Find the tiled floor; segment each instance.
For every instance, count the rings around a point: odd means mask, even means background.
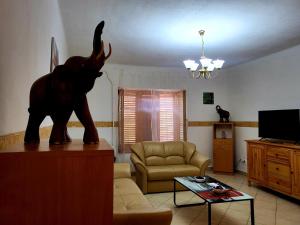
[[[288,198],[265,189],[251,186],[249,187],[246,177],[240,174],[230,175],[221,175],[210,172],[207,174],[214,177],[235,188],[251,195],[255,198],[255,225],[300,225],[300,201]],[[175,208],[173,202],[173,193],[146,194],[146,196],[155,207],[170,207],[173,211],[173,216],[172,225],[207,225],[207,205],[181,208]],[[226,203],[212,205],[212,224],[217,225],[250,225],[250,204],[248,200],[244,202]],[[199,198],[191,192],[180,192],[176,194],[178,203],[187,203],[199,202]]]

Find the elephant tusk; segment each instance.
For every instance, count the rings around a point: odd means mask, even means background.
[[[107,56],[105,56],[105,60],[107,60],[110,56],[112,52],[111,44],[109,42],[109,52]]]
[[[98,55],[97,54],[96,60],[100,60],[99,59],[104,53],[104,43],[105,42],[101,41],[101,48]]]

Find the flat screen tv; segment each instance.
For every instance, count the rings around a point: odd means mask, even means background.
[[[287,110],[274,110],[260,111],[258,112],[259,132],[259,137],[263,138],[278,139],[285,140],[300,141],[300,109],[289,109]]]

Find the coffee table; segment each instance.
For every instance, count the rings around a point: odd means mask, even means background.
[[[246,201],[250,201],[250,205],[251,225],[255,225],[254,214],[254,198],[247,194],[236,190],[228,185],[217,180],[209,176],[205,176],[205,181],[201,182],[196,181],[193,177],[187,176],[189,177],[174,177],[174,185],[173,200],[176,207],[183,207],[208,204],[208,225],[211,225],[211,205],[213,204],[231,202]],[[191,204],[186,204],[178,205],[176,202],[176,183],[180,184],[204,200],[203,202]],[[221,195],[217,195],[212,192],[213,186],[220,185],[225,189],[229,190],[227,194]]]

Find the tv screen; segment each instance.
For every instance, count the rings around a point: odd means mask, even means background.
[[[300,109],[290,109],[288,110],[276,110],[260,111],[258,112],[259,130],[259,137],[266,138],[300,141]]]

